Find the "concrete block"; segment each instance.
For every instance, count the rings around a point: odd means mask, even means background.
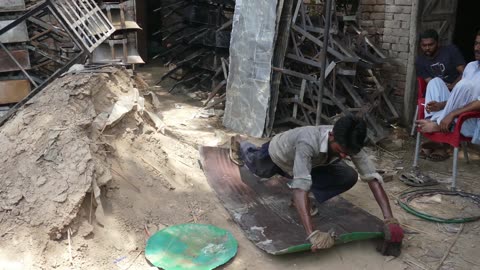
[[[385,21],[385,28],[400,28],[401,26],[401,21]]]
[[[412,4],[412,0],[395,0],[395,5],[411,6]]]
[[[375,5],[373,10],[376,12],[385,12],[385,7],[387,6],[383,5]]]
[[[397,21],[401,21],[408,22],[412,19],[411,18],[410,14],[394,14],[394,20]]]
[[[408,52],[409,50],[409,46],[405,44],[392,44],[391,49],[392,47],[392,50],[399,52]]]

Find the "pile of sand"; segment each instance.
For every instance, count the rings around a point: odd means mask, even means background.
[[[26,225],[44,230],[53,238],[60,238],[66,228],[76,217],[82,203],[89,192],[94,191],[95,197],[99,198],[100,187],[112,179],[106,157],[109,145],[103,142],[101,133],[117,101],[125,98],[138,96],[138,90],[135,89],[130,76],[125,70],[114,68],[107,68],[93,73],[69,74],[53,82],[42,92],[31,100],[0,128],[0,141],[3,145],[0,149],[0,219],[0,232],[5,232],[14,227]]]

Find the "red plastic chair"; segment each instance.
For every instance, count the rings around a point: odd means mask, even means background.
[[[417,128],[417,133],[415,154],[413,166],[418,168],[418,162],[421,143],[421,135],[432,141],[440,143],[447,143],[453,147],[454,147],[453,166],[452,171],[452,189],[456,189],[456,181],[458,173],[458,161],[459,147],[462,145],[464,149],[465,158],[469,164],[468,154],[467,150],[466,143],[472,140],[472,138],[466,137],[460,134],[462,124],[468,119],[473,118],[480,118],[480,112],[466,112],[459,116],[455,125],[453,132],[449,133],[421,133],[419,128]],[[424,108],[425,100],[425,96],[427,83],[423,78],[417,77],[418,91],[417,107],[416,118],[419,120],[424,119],[425,115]]]

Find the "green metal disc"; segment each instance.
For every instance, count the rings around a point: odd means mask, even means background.
[[[180,225],[172,226],[164,229],[154,234],[148,239],[145,251],[145,255],[147,259],[152,265],[167,270],[185,270],[189,269],[202,270],[210,270],[226,263],[236,255],[238,246],[237,242],[230,232],[211,225],[193,224],[182,224]]]

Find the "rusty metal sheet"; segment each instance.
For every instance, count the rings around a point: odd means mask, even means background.
[[[25,42],[29,40],[26,23],[23,21],[18,25],[8,31],[2,35],[0,35],[0,42],[6,44],[6,43],[10,43]],[[0,21],[0,29],[13,22],[13,20],[3,20],[5,21]]]
[[[1,12],[20,11],[25,9],[25,1],[23,0],[0,0],[0,12]]]
[[[286,250],[292,247],[307,243],[305,232],[295,209],[290,206],[291,192],[281,180],[273,179],[264,181],[253,175],[244,167],[240,168],[230,161],[227,149],[212,147],[200,147],[201,163],[209,184],[215,191],[218,197],[234,220],[242,229],[246,235],[256,246],[270,254],[279,254],[279,251]],[[312,218],[316,229],[327,231],[333,228],[338,235],[346,234],[354,232],[382,232],[383,223],[381,220],[361,209],[340,197],[336,197],[318,206],[319,214]]]
[[[0,50],[0,72],[4,72],[15,71],[21,70],[21,69],[8,55],[4,50]],[[26,70],[31,68],[30,64],[30,60],[29,56],[28,51],[24,50],[16,50],[14,51],[10,51],[10,52],[21,66]]]
[[[16,103],[20,101],[28,95],[31,89],[31,86],[28,80],[10,80],[6,81],[0,81],[0,104],[7,104]]]

